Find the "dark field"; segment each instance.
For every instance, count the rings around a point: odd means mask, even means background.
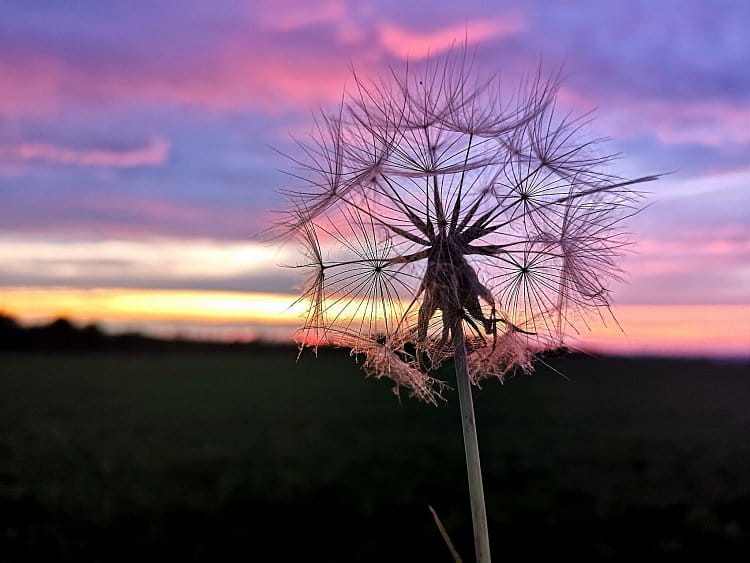
[[[400,406],[386,382],[365,379],[351,358],[330,351],[295,365],[293,351],[245,353],[183,354],[0,355],[0,561],[132,561],[141,558],[187,561],[451,561],[426,506],[433,504],[467,563],[472,557],[471,527],[456,397],[451,391],[438,409],[402,397]],[[491,381],[475,394],[493,553],[497,561],[530,561],[539,558],[628,561],[651,553],[666,561],[727,561],[750,551],[750,374],[741,363],[569,358],[553,362],[570,380],[545,369],[509,380],[504,386]]]

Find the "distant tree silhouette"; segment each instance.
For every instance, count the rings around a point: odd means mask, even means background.
[[[101,351],[126,352],[135,351],[158,352],[178,352],[197,351],[203,353],[224,353],[232,351],[257,353],[270,352],[283,347],[293,347],[292,342],[286,345],[258,342],[245,343],[196,341],[187,339],[160,339],[133,332],[121,334],[108,334],[95,324],[89,324],[79,328],[67,318],[59,318],[46,325],[25,327],[11,316],[0,312],[0,351],[32,352],[37,351],[66,352],[92,352]]]

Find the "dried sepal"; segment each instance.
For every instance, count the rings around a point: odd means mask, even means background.
[[[530,337],[513,329],[508,329],[493,340],[473,340],[468,357],[469,374],[473,383],[477,384],[484,379],[493,378],[503,381],[510,374],[516,370],[526,373],[532,372],[536,354],[544,348]]]

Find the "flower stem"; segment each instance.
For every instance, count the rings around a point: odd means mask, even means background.
[[[482,480],[476,426],[463,330],[462,322],[458,322],[454,331],[454,343],[455,351],[454,358],[466,460],[473,526],[476,559],[477,563],[487,563],[491,562],[485,503]]]

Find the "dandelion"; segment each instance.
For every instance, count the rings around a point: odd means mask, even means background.
[[[299,143],[302,157],[294,160],[296,188],[286,191],[292,210],[279,225],[304,246],[306,259],[298,266],[309,273],[301,300],[308,309],[298,337],[300,350],[325,343],[349,347],[370,375],[389,378],[417,398],[435,404],[448,388],[436,373],[446,360],[453,357],[464,433],[477,561],[490,561],[486,516],[470,384],[491,377],[502,379],[515,370],[530,371],[539,353],[562,346],[566,334],[591,310],[609,314],[608,284],[619,275],[618,258],[627,242],[621,222],[638,210],[638,194],[632,187],[657,177],[621,178],[609,171],[614,155],[600,152],[600,143],[585,136],[587,119],[561,114],[555,103],[559,83],[537,72],[508,95],[496,76],[482,77],[464,52],[428,62],[419,70],[392,71],[386,80],[366,81],[354,74],[354,86],[334,113],[318,117],[311,139]]]

